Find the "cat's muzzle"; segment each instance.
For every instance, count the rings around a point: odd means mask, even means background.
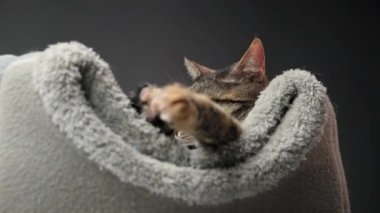
[[[198,142],[197,142],[196,138],[189,134],[185,132],[181,131],[177,131],[175,134],[175,138],[178,142],[183,144],[186,145],[189,149],[193,149],[197,148],[197,146]]]

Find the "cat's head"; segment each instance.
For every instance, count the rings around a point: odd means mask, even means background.
[[[185,58],[185,65],[189,74],[192,79],[192,84],[189,88],[193,91],[206,95],[223,108],[227,112],[239,120],[243,120],[252,108],[259,94],[268,85],[268,79],[266,75],[264,49],[261,40],[256,37],[239,61],[223,69],[219,70],[212,69],[194,62]],[[185,142],[191,140],[191,136],[181,132],[177,133],[177,139],[185,139]]]
[[[265,66],[265,58],[263,45],[259,38],[255,38],[247,50],[239,61],[223,69],[219,70],[212,69],[194,62],[185,58],[185,65],[189,74],[193,80],[192,84],[189,88],[193,91],[204,94],[220,105],[234,117],[240,120],[244,119],[247,114],[253,106],[260,92],[265,88],[268,83],[268,79],[266,75]]]

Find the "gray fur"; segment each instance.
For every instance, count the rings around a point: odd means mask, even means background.
[[[191,151],[161,134],[130,107],[128,99],[118,85],[108,65],[92,50],[77,42],[54,44],[42,52],[34,54],[24,63],[13,62],[4,71],[0,84],[0,146],[9,148],[0,150],[8,157],[0,160],[7,163],[0,167],[0,191],[20,178],[16,175],[9,178],[13,158],[6,154],[4,150],[13,150],[13,144],[31,143],[42,136],[33,134],[43,129],[48,137],[35,144],[73,144],[90,161],[78,161],[78,165],[84,165],[92,161],[101,168],[108,171],[120,179],[120,182],[111,181],[113,185],[130,184],[130,191],[121,192],[117,189],[103,195],[124,194],[125,199],[138,200],[141,204],[141,212],[167,212],[169,205],[177,206],[168,212],[180,210],[185,212],[213,210],[223,211],[224,205],[235,202],[241,206],[236,208],[246,211],[255,210],[262,212],[308,212],[349,212],[349,203],[344,174],[339,152],[334,111],[327,96],[325,87],[308,72],[300,70],[290,70],[275,78],[261,94],[254,107],[243,122],[244,133],[241,139],[215,150],[204,147]],[[101,171],[87,170],[76,170],[73,164],[72,174],[58,172],[49,175],[68,177],[95,173],[85,183],[101,179],[104,175]],[[136,192],[140,186],[159,196],[146,199],[146,208]],[[101,212],[101,204],[89,201],[93,198],[82,198],[81,202],[99,207],[92,212]],[[156,199],[162,201],[161,207],[150,208],[148,204]],[[26,91],[18,93],[22,88],[16,86],[21,82],[32,87]],[[228,168],[220,168],[226,162],[236,162],[235,166]],[[4,200],[8,202],[14,195],[7,191],[4,195]],[[211,206],[208,209],[198,209],[190,204]],[[162,200],[161,196],[179,200],[180,204],[167,199]],[[25,117],[11,116],[19,113],[22,108]],[[61,161],[70,161],[70,156],[62,156]],[[56,192],[71,195],[75,197],[75,192]],[[53,208],[59,209],[59,204],[52,201]],[[108,212],[120,212],[112,208],[106,208]],[[131,204],[122,204],[132,209],[136,208]],[[12,124],[17,122],[17,129],[11,129]],[[28,204],[30,208],[38,209],[37,205]],[[57,166],[66,164],[59,162],[54,162]],[[22,104],[24,100],[29,100],[28,105]],[[40,179],[45,182],[48,187],[49,180]],[[289,100],[293,98],[293,102],[289,107]],[[66,203],[64,197],[59,202]],[[289,108],[283,116],[285,107]],[[237,201],[242,198],[249,201]],[[73,212],[66,206],[67,212]],[[10,95],[17,99],[9,99]],[[73,208],[81,208],[73,204]]]

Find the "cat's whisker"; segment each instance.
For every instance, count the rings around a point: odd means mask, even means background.
[[[166,75],[171,83],[176,82],[175,78],[172,76],[171,76],[169,72],[165,72]]]
[[[181,72],[179,76],[180,80],[180,83],[185,84],[185,83],[187,80],[185,79],[187,79]]]

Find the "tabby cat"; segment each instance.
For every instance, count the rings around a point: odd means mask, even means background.
[[[161,88],[153,86],[146,86],[139,93],[138,97],[143,106],[143,112],[151,122],[152,121],[159,119],[175,130],[175,136],[178,141],[185,143],[190,148],[194,148],[201,143],[205,145],[216,146],[232,141],[238,138],[242,132],[240,123],[247,115],[254,105],[259,93],[268,85],[268,79],[265,70],[265,58],[263,46],[261,40],[256,38],[239,61],[222,70],[214,70],[196,63],[185,58],[185,65],[193,81],[191,86],[187,88],[179,84],[172,84]]]

